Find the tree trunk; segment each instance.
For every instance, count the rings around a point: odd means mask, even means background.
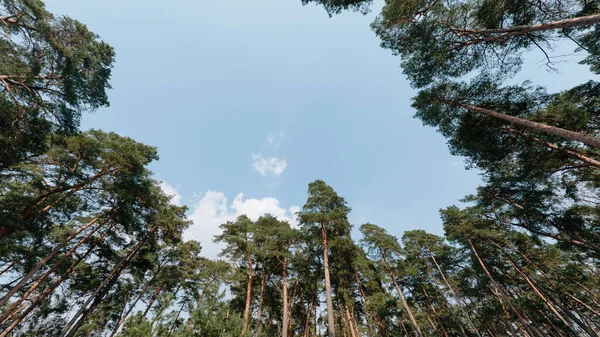
[[[16,259],[18,260],[15,260],[6,267],[0,271],[0,276],[6,272],[7,271],[11,269],[16,263],[20,261],[20,259]]]
[[[243,324],[241,336],[245,335],[248,329],[250,316],[250,307],[252,296],[252,292],[253,270],[253,265],[252,261],[250,257],[248,257],[247,265],[248,269],[247,280],[248,278],[246,295],[245,306],[243,317]]]
[[[178,319],[180,315],[183,310],[183,309],[187,302],[184,302],[181,306],[173,322],[170,327],[169,331],[167,335],[167,337],[170,337],[176,324]]]
[[[328,337],[335,337],[335,326],[334,313],[332,301],[331,288],[331,284],[329,271],[328,250],[327,244],[328,239],[326,230],[324,224],[321,225],[321,230],[323,242],[323,259],[325,280],[326,300],[327,304],[328,320]]]
[[[552,301],[545,296],[536,285],[536,284],[515,262],[502,248],[502,247],[494,242],[491,242],[491,244],[497,247],[500,251],[506,258],[509,263],[526,282],[529,286],[532,291],[565,326],[570,329],[571,333],[578,334],[573,329],[568,321],[560,314]],[[595,334],[589,336],[595,337],[599,337]],[[584,330],[586,328],[582,327]]]
[[[352,337],[358,337],[358,333],[354,324],[354,320],[349,310],[347,304],[345,307],[345,311],[348,323]]]
[[[357,287],[359,295],[360,300],[365,312],[365,319],[368,331],[368,333],[369,337],[373,336],[371,325],[367,317],[367,312],[370,314],[377,325],[378,321],[374,316],[371,309],[369,307],[368,301],[363,291],[360,279],[357,269],[355,265],[355,278],[357,283]],[[385,333],[382,333],[382,336],[385,336]]]
[[[145,318],[150,310],[155,299],[158,294],[162,289],[164,286],[164,284],[161,284],[156,288],[151,297],[143,314],[144,319]]]
[[[312,296],[311,301],[308,308],[304,326],[303,337],[309,337],[310,335],[310,320],[313,307],[316,296],[316,291]]]
[[[411,310],[402,291],[397,282],[395,274],[391,265],[387,259],[386,254],[381,250],[382,259],[383,257],[384,262],[388,268],[388,271],[391,278],[401,300],[403,306],[415,331],[419,337],[423,337],[423,334],[417,323]]]
[[[16,301],[8,308],[4,314],[0,316],[0,322],[4,322],[7,316],[25,300],[39,287],[46,278],[66,261],[75,251],[98,231],[102,227],[108,222],[108,218],[105,221],[97,226],[89,233],[84,237],[73,247],[62,256],[53,266],[34,282],[32,286]]]
[[[75,262],[50,286],[46,288],[26,310],[1,333],[0,332],[0,337],[4,337],[8,335],[23,319],[29,315],[29,313],[39,306],[45,298],[53,292],[66,278],[77,266],[83,260],[92,252],[95,247],[96,246],[92,246]],[[101,239],[105,237],[108,232],[106,232],[102,235]],[[0,323],[0,324],[4,324],[4,322]]]
[[[442,332],[445,337],[448,337],[448,335],[441,320],[439,315],[428,294],[428,293],[423,284],[421,284],[421,287],[426,298],[429,306],[433,313],[435,317],[437,322],[439,325]],[[466,337],[466,334],[465,334],[461,324],[458,324],[461,330],[465,337]]]
[[[502,289],[498,284],[495,279],[491,274],[483,261],[480,257],[471,240],[468,236],[467,239],[471,249],[483,270],[490,280],[495,290],[495,293],[499,300],[502,305],[503,305],[502,297],[507,303],[507,304],[511,309],[517,316],[522,323],[527,335],[534,336],[536,335],[529,329],[529,325],[521,314],[510,302],[510,301]],[[511,326],[512,321],[507,323]]]
[[[449,284],[437,262],[433,254],[430,252],[429,256],[431,257],[448,288],[453,297],[456,299],[458,305],[461,309],[465,315],[467,320],[471,325],[477,336],[481,337],[477,329],[474,325],[465,311],[460,300],[457,297],[452,288]],[[446,297],[442,294],[443,299],[446,306],[449,312],[460,331],[463,337],[468,337],[462,323],[454,313],[449,302]],[[426,256],[425,261],[429,275],[436,286],[439,290],[441,288],[436,277],[435,277]],[[429,251],[428,247],[425,248]]]
[[[145,242],[146,238],[140,240],[101,283],[92,294],[71,320],[63,329],[61,333],[64,336],[72,336],[83,322],[83,319],[91,313],[92,307],[86,311],[86,307],[92,303],[99,294],[103,297],[107,289],[100,294],[103,288],[111,288],[104,286],[108,285],[112,286],[120,276],[131,259],[136,255],[138,251]],[[150,230],[150,234],[159,227],[156,225]],[[77,318],[82,315],[84,315],[76,325],[75,323]]]
[[[281,263],[283,270],[282,277],[283,275],[282,286],[282,303],[283,307],[282,326],[282,337],[288,337],[289,315],[288,300],[287,277],[287,258],[284,259]]]
[[[102,216],[98,216],[83,226],[77,231],[70,235],[65,239],[53,250],[49,254],[33,267],[33,269],[26,274],[12,289],[10,289],[8,293],[0,299],[0,307],[5,306],[9,299],[25,285],[35,274],[38,271],[50,261],[53,257],[57,255],[64,246],[71,240],[79,234],[97,222]]]
[[[118,331],[120,327],[131,312],[135,306],[141,298],[146,292],[154,280],[156,276],[158,273],[154,275],[154,276],[146,285],[144,288],[136,298],[129,308],[122,316],[118,322],[110,335],[110,337],[111,337],[115,336]]]
[[[256,335],[259,336],[262,329],[262,312],[264,295],[265,283],[264,261],[262,261],[261,266],[261,286],[259,304],[257,316],[257,322]]]
[[[568,156],[572,158],[577,159],[593,167],[600,168],[600,161],[595,160],[582,154],[578,152],[563,148],[551,143],[549,143],[543,140],[526,134],[510,128],[507,130],[510,132],[531,140],[537,143],[545,146],[553,150],[556,150],[563,153]]]
[[[565,139],[582,143],[593,147],[600,148],[600,138],[556,127],[509,115],[504,114],[490,109],[479,107],[468,104],[457,104],[460,106],[469,110],[485,114],[486,115],[506,121],[510,123],[531,129],[536,131],[545,133],[560,137]],[[455,104],[454,102],[449,104]]]
[[[571,18],[557,21],[541,23],[532,25],[522,25],[505,28],[485,29],[466,32],[469,34],[490,35],[488,34],[514,34],[512,36],[529,34],[534,32],[558,29],[565,29],[573,27],[577,27],[588,26],[600,23],[600,14],[594,14],[585,16]]]

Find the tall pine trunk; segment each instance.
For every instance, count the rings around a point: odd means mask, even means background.
[[[335,337],[335,325],[333,305],[332,302],[331,285],[329,269],[328,252],[328,239],[326,230],[324,224],[321,225],[321,230],[323,242],[323,258],[325,281],[325,286],[327,307],[328,317],[328,337]]]
[[[47,271],[35,281],[23,295],[8,308],[4,314],[0,316],[0,322],[3,323],[8,316],[41,285],[44,280],[48,277],[57,269],[82,245],[86,242],[102,227],[107,223],[109,219],[107,219],[97,226],[89,233],[85,236],[73,247],[68,251]]]
[[[245,306],[243,317],[243,324],[242,331],[241,335],[244,336],[248,330],[250,317],[250,307],[252,296],[252,292],[253,270],[253,265],[252,261],[250,257],[248,257],[247,265],[248,269],[247,280],[248,278],[247,284]]]
[[[600,138],[556,127],[541,123],[536,122],[518,117],[504,114],[493,110],[468,104],[457,104],[460,106],[469,110],[485,114],[485,115],[509,122],[516,125],[528,128],[535,131],[553,135],[569,140],[579,142],[593,147],[600,148]]]
[[[262,329],[262,314],[264,298],[265,280],[264,263],[264,259],[261,263],[261,288],[260,292],[259,305],[257,315],[257,320],[256,335],[259,337]]]
[[[412,311],[407,302],[402,290],[397,282],[396,276],[390,263],[387,259],[385,252],[380,251],[382,258],[388,269],[388,272],[392,280],[394,286],[401,300],[403,306],[416,333],[419,337],[423,337],[423,334],[418,324],[415,319]]]
[[[104,297],[109,288],[113,285],[125,269],[129,262],[137,253],[142,246],[146,241],[147,237],[140,240],[109,274],[96,289],[86,302],[63,329],[61,333],[62,336],[72,336],[83,322],[84,319],[97,307],[98,297]],[[149,232],[149,234],[154,232],[159,227],[156,224]],[[92,302],[92,306],[86,310],[86,309]],[[81,316],[78,323],[76,320]]]
[[[287,279],[287,258],[284,258],[284,260],[280,262],[282,266],[283,270],[282,291],[282,303],[283,307],[282,328],[282,337],[288,337],[289,315],[289,306],[288,308],[289,302],[288,298]]]
[[[17,292],[43,267],[54,257],[59,253],[61,249],[65,246],[74,238],[79,234],[84,231],[88,228],[96,223],[102,216],[98,216],[93,219],[76,231],[70,235],[65,239],[54,249],[45,257],[30,270],[14,287],[9,290],[7,294],[0,299],[0,307],[3,307],[13,295]]]

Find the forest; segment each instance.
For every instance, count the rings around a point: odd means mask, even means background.
[[[600,336],[600,82],[589,80],[562,92],[551,92],[529,81],[517,84],[509,81],[522,71],[524,56],[531,51],[544,54],[549,71],[557,65],[547,52],[560,42],[572,44],[592,78],[600,74],[600,0],[387,0],[371,27],[381,41],[381,47],[398,56],[402,71],[415,91],[412,103],[417,118],[443,135],[452,154],[464,157],[468,167],[480,170],[483,184],[464,199],[461,207],[453,206],[440,210],[445,236],[412,229],[398,238],[374,223],[352,224],[348,219],[352,206],[322,179],[308,183],[306,201],[297,215],[298,227],[267,213],[255,221],[244,215],[222,224],[214,240],[224,247],[217,260],[203,257],[201,243],[182,237],[190,223],[185,206],[175,206],[147,165],[158,159],[157,149],[116,133],[80,129],[81,115],[108,107],[111,72],[116,57],[113,48],[76,19],[50,13],[41,0],[0,0],[0,337],[35,336],[181,337],[185,336],[412,337],[521,337]],[[370,0],[302,0],[302,4],[322,7],[331,17],[350,11],[367,12],[373,9]],[[352,228],[360,229],[360,239],[351,237]]]

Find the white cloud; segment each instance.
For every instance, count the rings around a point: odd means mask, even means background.
[[[283,159],[276,156],[269,157],[265,157],[261,154],[254,154],[252,157],[254,161],[253,165],[254,169],[260,173],[264,177],[271,175],[275,177],[279,177],[285,170],[287,166],[287,160]]]
[[[211,258],[215,258],[221,250],[222,246],[213,242],[213,237],[221,232],[219,226],[225,222],[234,220],[240,215],[244,214],[253,220],[257,220],[260,216],[268,213],[275,216],[281,220],[286,220],[294,227],[298,226],[295,213],[299,211],[301,207],[295,206],[287,208],[281,207],[278,200],[271,197],[267,197],[260,199],[244,199],[244,195],[240,193],[234,198],[230,205],[224,193],[216,191],[208,190],[201,200],[194,206],[192,214],[188,217],[193,223],[189,229],[185,232],[185,238],[188,240],[192,239],[200,242],[203,247],[203,255]]]
[[[171,201],[170,199],[171,204],[178,206],[181,206],[181,201],[182,197],[174,187],[163,181],[163,182],[160,183],[160,186],[164,193],[171,197]]]
[[[267,138],[267,141],[269,145],[272,149],[276,151],[280,148],[280,144],[282,141],[284,137],[284,133],[285,132],[281,131],[277,133],[270,133]]]

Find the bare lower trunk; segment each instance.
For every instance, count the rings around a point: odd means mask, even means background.
[[[472,242],[470,238],[466,237],[471,249],[483,270],[490,280],[492,285],[495,290],[494,293],[499,300],[502,306],[504,306],[503,299],[509,307],[514,314],[518,317],[520,322],[522,323],[522,327],[526,330],[525,334],[532,336],[536,336],[530,329],[528,323],[518,310],[511,304],[509,299],[489,271],[487,267],[479,255]],[[509,320],[508,325],[512,324]],[[521,327],[520,325],[517,326]]]
[[[86,308],[93,302],[97,301],[96,297],[107,291],[104,287],[115,282],[124,270],[129,261],[136,255],[138,251],[145,242],[145,239],[141,239],[119,263],[100,284],[86,302],[63,329],[61,333],[62,336],[71,336],[76,332],[77,326],[82,323],[83,318],[82,316],[79,322],[81,322],[76,324],[78,318],[83,315],[85,316],[89,316],[91,306],[86,312]],[[158,226],[154,226],[151,231],[152,233]]]
[[[53,284],[46,288],[26,310],[22,312],[18,318],[14,321],[0,333],[0,337],[4,337],[8,335],[14,328],[36,308],[42,303],[44,299],[54,291],[71,273],[79,264],[83,260],[92,252],[95,247],[92,246],[69,267]],[[105,232],[102,237],[104,237],[107,233]]]
[[[323,256],[324,268],[326,297],[328,317],[328,337],[335,337],[335,328],[334,313],[332,301],[331,288],[331,284],[329,270],[328,252],[327,243],[327,234],[324,225],[322,225],[323,250]]]
[[[307,312],[304,326],[303,337],[309,337],[310,335],[310,321],[311,315],[313,308],[314,303],[316,296],[316,292],[312,297]]]
[[[395,274],[391,265],[388,261],[385,253],[382,250],[381,254],[384,262],[388,268],[388,272],[392,280],[394,286],[401,300],[403,306],[416,333],[419,337],[423,337],[423,334],[415,319],[411,309],[408,304],[402,290],[397,282]]]
[[[241,335],[244,336],[247,331],[249,326],[250,312],[250,307],[252,296],[252,291],[253,271],[253,267],[252,260],[248,257],[248,263],[247,286],[245,306],[243,318],[243,326]]]
[[[0,307],[3,307],[14,294],[18,291],[43,267],[54,257],[57,255],[64,246],[79,234],[97,222],[101,217],[96,217],[85,225],[62,241],[55,249],[34,266],[32,270],[27,273],[7,294],[0,299]]]
[[[288,300],[287,277],[287,260],[285,257],[282,263],[283,272],[282,289],[283,296],[282,301],[283,308],[282,327],[282,337],[288,337],[289,315]]]
[[[121,326],[125,320],[129,315],[143,295],[144,295],[150,286],[154,279],[153,277],[152,281],[151,279],[144,288],[136,298],[127,311],[125,312],[117,323],[110,336],[111,337],[115,336]]]
[[[42,284],[44,280],[48,277],[66,261],[75,251],[97,232],[100,228],[104,226],[109,219],[100,224],[84,237],[73,247],[62,256],[53,266],[34,282],[24,294],[8,308],[4,314],[0,318],[0,324],[4,322],[7,316],[25,300]]]
[[[264,260],[261,264],[261,286],[259,304],[257,316],[257,320],[256,335],[259,336],[262,329],[262,312],[264,295],[265,283]]]
[[[348,323],[352,337],[358,337],[358,332],[356,331],[356,327],[355,327],[353,318],[347,306],[345,307],[345,311]]]

